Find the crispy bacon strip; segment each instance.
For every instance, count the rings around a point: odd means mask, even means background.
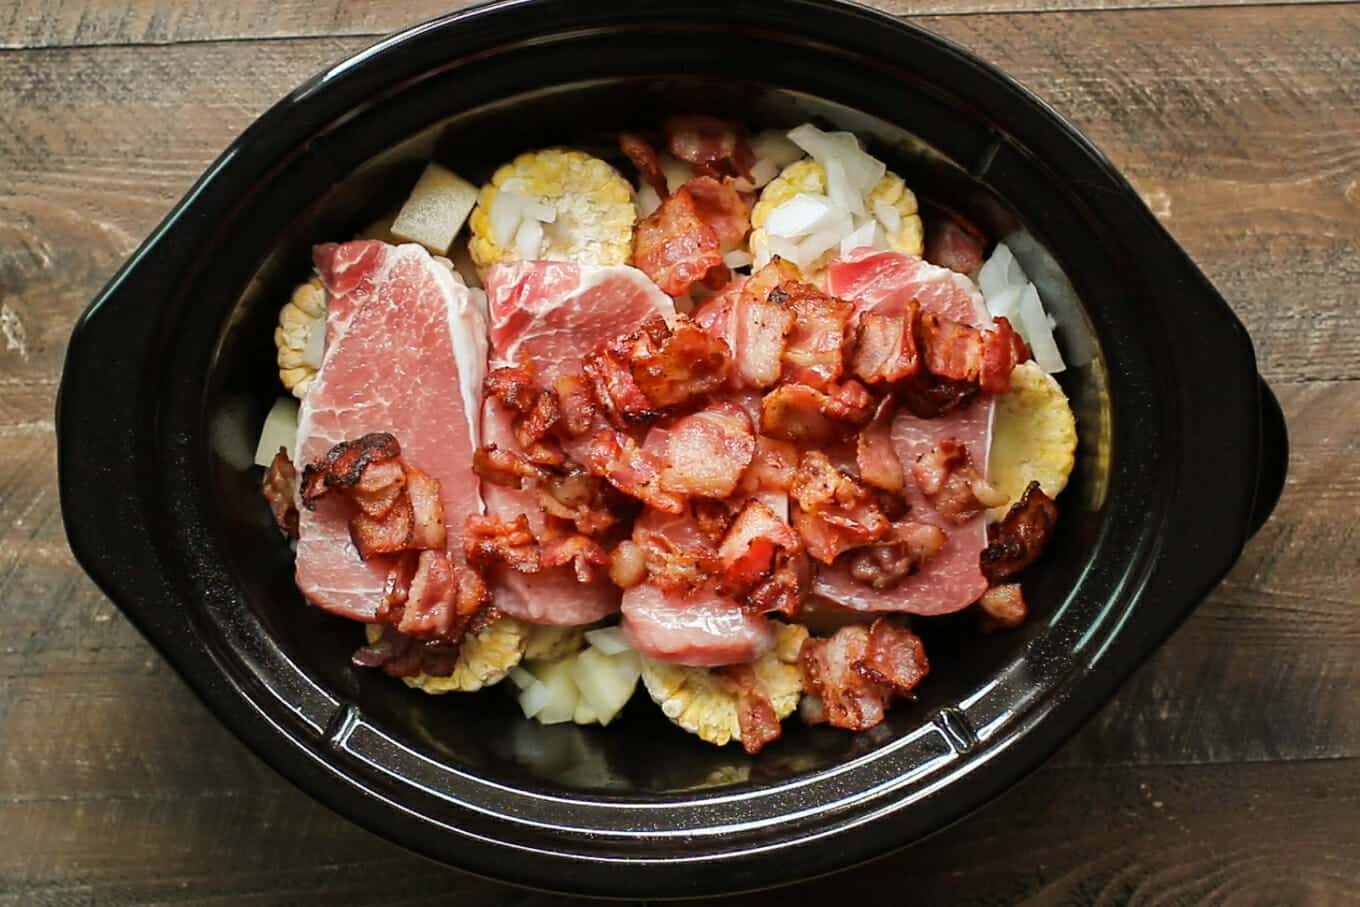
[[[700,176],[686,182],[683,188],[692,195],[699,219],[713,229],[717,236],[722,249],[730,249],[743,241],[750,229],[750,216],[752,205],[752,196],[742,194],[736,189],[731,178],[715,179],[710,176]],[[717,287],[710,285],[710,289],[718,289],[727,282],[725,278]]]
[[[578,583],[587,584],[593,582],[595,578],[594,568],[608,566],[610,562],[610,554],[595,541],[581,534],[573,532],[563,532],[553,536],[542,545],[541,562],[543,568],[571,564]]]
[[[457,663],[459,648],[458,644],[440,640],[432,641],[421,641],[401,633],[392,625],[381,625],[381,634],[375,642],[359,649],[353,655],[351,661],[356,667],[379,668],[392,677],[406,677],[424,674],[431,676],[446,676],[453,671]]]
[[[420,549],[431,549],[444,550],[447,542],[447,531],[440,482],[413,466],[407,465],[405,469],[405,486],[412,510],[413,524],[413,547]]]
[[[523,414],[529,412],[533,407],[539,394],[539,390],[535,382],[535,372],[531,362],[526,361],[510,366],[504,366],[491,370],[484,379],[483,386],[486,396],[497,401],[501,405],[515,412]]]
[[[765,491],[787,491],[792,481],[799,459],[798,448],[791,442],[760,435],[756,436],[756,448],[750,465],[741,477],[740,489],[749,494]]]
[[[894,697],[908,695],[930,669],[922,643],[909,629],[880,618],[867,628],[861,624],[842,627],[830,638],[809,638],[803,645],[800,657],[808,693],[815,698],[811,707],[803,710],[805,720],[824,720],[837,727],[860,731],[874,727],[882,721],[888,705]]]
[[[267,470],[262,483],[262,493],[268,502],[276,524],[290,538],[298,538],[299,516],[296,504],[298,475],[285,448],[280,447]]]
[[[604,532],[617,523],[620,517],[613,512],[606,500],[600,479],[578,469],[563,475],[549,474],[538,485],[539,503],[547,515],[572,522],[577,532],[587,536],[596,536]]]
[[[682,496],[666,491],[661,487],[660,478],[661,466],[652,455],[640,449],[632,438],[620,432],[606,429],[599,432],[591,442],[587,466],[592,474],[603,478],[620,491],[665,513],[682,513],[686,503]]]
[[[752,461],[757,446],[749,415],[737,404],[724,402],[714,404],[699,412],[678,420],[666,433],[666,449],[660,474],[661,489],[679,495],[692,495],[711,498],[726,498],[735,490],[742,473]]]
[[[859,434],[856,441],[856,458],[861,481],[870,486],[894,493],[902,492],[904,485],[904,472],[891,437],[894,410],[892,398],[884,398],[879,404],[873,419]]]
[[[544,471],[530,461],[523,454],[491,444],[480,447],[473,454],[473,470],[482,479],[497,485],[513,488],[523,488],[525,479],[540,479],[545,475]]]
[[[691,501],[691,511],[700,532],[710,543],[716,546],[720,544],[734,521],[735,515],[728,503],[723,500],[704,498],[699,498]]]
[[[895,397],[913,414],[922,419],[935,418],[969,405],[978,395],[982,389],[976,384],[964,381],[949,381],[922,373],[916,380],[903,382],[896,386]]]
[[[832,385],[825,392],[799,383],[780,385],[764,397],[761,404],[761,432],[772,437],[802,443],[822,443],[869,422],[874,412],[872,399],[862,384],[852,380],[839,385]]]
[[[983,613],[983,629],[987,630],[1016,627],[1022,624],[1027,616],[1027,609],[1019,583],[1010,583],[991,587],[983,595],[978,603]]]
[[[619,136],[620,149],[636,168],[641,176],[663,201],[669,194],[668,184],[660,165],[656,150],[643,136],[632,132],[621,132]]]
[[[740,741],[748,754],[755,755],[767,744],[781,736],[781,726],[772,704],[752,665],[748,664],[736,664],[717,668],[716,672],[727,692],[737,698],[737,710]]]
[[[539,388],[535,381],[535,371],[530,361],[514,365],[500,367],[491,371],[483,381],[485,395],[515,413],[512,426],[523,457],[530,462],[548,466],[560,466],[565,459],[559,444],[550,434],[562,421],[562,409],[555,390]]]
[[[1040,556],[1050,537],[1058,515],[1056,504],[1041,489],[1038,482],[1031,482],[1019,500],[1010,509],[1004,518],[988,527],[988,544],[980,556],[981,570],[991,583],[996,584],[1025,569]]]
[[[682,187],[666,199],[655,212],[637,223],[634,233],[633,257],[635,266],[644,272],[663,292],[673,296],[686,295],[694,284],[703,282],[710,272],[724,267],[721,254],[722,242],[718,232],[703,219],[696,199],[687,187]]]
[[[669,151],[677,158],[693,165],[699,173],[714,177],[742,177],[750,180],[750,168],[755,164],[755,156],[745,138],[745,130],[738,124],[709,116],[689,115],[668,117],[663,123]]]
[[[794,327],[788,336],[783,356],[782,380],[788,383],[802,384],[823,390],[840,378],[844,369],[844,348],[846,341],[846,330],[854,310],[852,304],[823,293],[813,285],[797,281],[785,281],[769,293],[769,301],[789,306],[794,314]]]
[[[746,597],[745,601],[748,608],[757,613],[780,613],[791,618],[797,615],[803,598],[810,586],[811,578],[811,565],[806,553],[799,553],[785,558],[776,558],[777,565],[772,574],[759,583]]]
[[[918,486],[945,519],[954,524],[965,523],[984,510],[1005,503],[1006,497],[987,481],[976,468],[965,445],[951,437],[940,441],[929,453],[922,455],[912,467],[913,475]]]
[[[878,542],[889,531],[889,522],[878,507],[875,496],[852,477],[838,470],[820,450],[804,452],[789,492],[797,504],[793,524],[809,554],[828,566],[844,551]]]
[[[619,424],[644,422],[655,418],[665,409],[682,405],[716,389],[726,382],[731,366],[730,352],[723,341],[710,335],[688,318],[679,315],[672,326],[659,318],[649,320],[639,330],[618,336],[604,343],[585,359],[585,368],[598,402]]]
[[[599,410],[607,416],[610,423],[620,426],[643,423],[659,417],[660,413],[637,384],[628,360],[619,354],[606,349],[598,349],[585,358],[583,368]]]
[[[336,444],[319,463],[305,465],[303,473],[301,498],[304,507],[314,511],[316,500],[333,490],[351,488],[358,484],[370,466],[399,458],[402,452],[397,441],[390,433],[370,433],[357,439]],[[364,490],[371,495],[371,489]]]
[[[525,514],[521,513],[510,523],[495,517],[475,515],[467,516],[463,537],[464,552],[469,564],[480,567],[489,567],[502,563],[521,573],[537,573],[541,568],[541,556],[538,542],[531,529]]]
[[[721,592],[734,597],[741,597],[758,585],[773,572],[777,555],[789,556],[798,553],[802,547],[798,534],[770,508],[759,500],[751,499],[746,502],[722,540],[718,550],[718,557],[722,567]]]
[[[649,581],[665,592],[685,591],[699,587],[720,571],[721,565],[715,550],[705,543],[681,546],[660,533],[642,529],[635,529],[633,541],[641,549]]]
[[[895,524],[877,544],[856,550],[850,554],[849,571],[852,578],[858,582],[880,591],[896,587],[903,580],[919,571],[922,564],[936,555],[945,544],[946,535],[939,527],[921,522],[909,521]]]
[[[866,384],[894,383],[912,380],[918,376],[921,364],[916,341],[916,326],[919,319],[919,305],[914,299],[907,304],[905,315],[886,315],[870,312],[860,317],[851,359],[851,372]]]
[[[999,394],[1009,390],[1011,373],[1016,365],[1029,359],[1029,352],[1023,341],[1004,317],[995,319],[993,329],[984,330],[949,320],[930,312],[920,314],[917,338],[923,351],[925,368],[937,378],[976,384],[986,393]]]
[[[590,380],[584,375],[566,375],[557,379],[554,386],[562,416],[558,428],[570,437],[591,436],[605,425],[604,416],[592,390]]]
[[[475,571],[456,565],[443,550],[422,551],[396,626],[399,632],[417,639],[455,641],[461,638],[473,619],[491,600],[485,584]]]

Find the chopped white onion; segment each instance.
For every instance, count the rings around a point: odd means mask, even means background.
[[[862,195],[851,181],[841,160],[837,158],[830,158],[824,164],[828,195],[837,209],[858,216],[864,215],[865,211]]]
[[[1033,284],[1028,284],[1021,296],[1019,306],[1019,327],[1029,346],[1035,360],[1043,370],[1051,374],[1065,370],[1065,364],[1061,356],[1037,291]]]
[[[581,696],[587,700],[595,715],[602,725],[607,725],[631,698],[641,671],[640,658],[630,651],[609,657],[593,647],[585,650],[578,655],[573,666],[572,675]]]
[[[842,239],[840,245],[840,253],[844,256],[857,249],[863,247],[878,248],[881,241],[879,221],[869,219]]]
[[[541,713],[552,697],[552,691],[544,684],[535,680],[526,688],[518,698],[519,703],[526,718],[532,718]]]
[[[769,160],[777,169],[781,169],[793,163],[803,156],[803,150],[786,136],[783,132],[776,130],[765,130],[752,137],[750,144],[752,150],[758,160]]]
[[[567,658],[562,660],[546,664],[536,670],[539,682],[549,690],[548,702],[534,715],[541,723],[548,724],[572,721],[579,693],[573,678],[573,669],[576,659]]]
[[[822,227],[833,215],[833,201],[825,196],[807,193],[799,193],[783,203],[770,212],[765,224],[765,231],[772,236],[791,238],[802,237]]]
[[[614,655],[631,650],[631,648],[620,627],[608,627],[587,631],[584,635],[589,644],[606,655]]]
[[[734,270],[748,266],[752,264],[753,259],[750,253],[743,249],[737,248],[728,252],[723,255],[723,264]]]
[[[544,234],[542,223],[535,219],[524,219],[520,224],[515,235],[515,248],[520,259],[527,261],[537,259],[542,249]]]
[[[669,193],[673,193],[694,176],[693,168],[690,164],[664,152],[658,156],[659,166],[665,178]]]
[[[873,215],[888,233],[895,233],[900,230],[902,221],[900,212],[892,205],[882,201],[878,201],[873,204]]]
[[[526,691],[537,682],[536,678],[527,670],[520,666],[516,666],[510,670],[508,675],[510,680],[522,691]]]
[[[781,165],[771,158],[759,156],[751,168],[750,177],[751,188],[760,189],[777,177],[781,169]]]
[[[648,217],[660,207],[661,199],[655,190],[649,185],[644,184],[637,189],[636,196],[636,204],[639,217]]]
[[[509,244],[515,235],[524,216],[523,201],[525,197],[513,192],[502,190],[496,194],[490,207],[489,216],[493,240],[499,246],[503,247]]]
[[[999,293],[990,296],[984,295],[989,312],[993,318],[1004,317],[1011,321],[1014,327],[1017,321],[1018,312],[1021,295],[1028,284],[1010,285],[1006,287]]]
[[[592,709],[588,700],[581,696],[577,701],[572,720],[576,725],[586,725],[600,722],[598,717]]]
[[[267,467],[271,464],[280,447],[286,450],[291,459],[296,441],[297,429],[298,401],[291,398],[278,398],[272,406],[265,418],[254,455],[253,461],[255,465]]]
[[[1029,282],[1022,268],[1007,245],[998,242],[993,253],[982,266],[978,274],[978,283],[985,297],[989,298],[1002,292],[1009,287],[1016,286],[1022,288]]]

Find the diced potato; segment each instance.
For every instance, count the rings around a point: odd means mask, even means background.
[[[254,455],[254,463],[259,466],[269,467],[281,446],[292,457],[297,435],[298,404],[296,400],[288,398],[278,398],[272,406],[265,418]]]
[[[446,255],[455,237],[466,221],[478,197],[478,189],[449,170],[436,163],[430,163],[425,169],[392,225],[391,232],[397,238],[421,244],[434,254]]]

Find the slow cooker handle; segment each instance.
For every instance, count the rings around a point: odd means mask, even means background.
[[[1254,535],[1266,521],[1274,509],[1282,492],[1287,472],[1289,453],[1287,426],[1279,402],[1264,380],[1258,377],[1259,389],[1260,423],[1259,453],[1256,490],[1249,528],[1249,535]]]

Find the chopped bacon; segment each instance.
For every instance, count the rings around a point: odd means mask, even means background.
[[[713,545],[720,544],[735,519],[735,515],[726,501],[706,498],[700,498],[691,502],[691,510],[697,527],[702,536]]]
[[[761,431],[773,437],[798,442],[813,443],[824,442],[870,421],[873,414],[872,399],[862,384],[852,380],[828,388],[829,393],[801,384],[782,384],[762,398]]]
[[[669,194],[668,184],[660,165],[656,150],[644,137],[632,132],[621,132],[619,136],[620,149],[636,168],[641,176],[663,201]]]
[[[982,267],[987,241],[979,230],[958,215],[942,213],[926,219],[924,259],[933,264],[965,274],[974,274]]]
[[[913,475],[918,486],[942,517],[955,525],[967,522],[983,510],[1005,503],[1006,497],[987,481],[976,468],[965,445],[951,437],[940,441],[928,454],[922,455],[912,467]]]
[[[533,407],[539,394],[539,390],[535,382],[535,371],[531,362],[522,362],[516,365],[499,367],[490,371],[486,376],[483,382],[484,393],[508,409],[521,414],[528,413]]]
[[[710,116],[689,115],[668,117],[663,124],[669,150],[677,158],[693,165],[699,173],[714,177],[742,177],[749,180],[755,156],[745,138],[744,130],[740,125]]]
[[[939,378],[976,384],[985,392],[995,394],[1004,393],[1009,389],[1011,373],[1016,365],[1028,359],[1029,353],[1022,340],[1004,317],[995,319],[992,330],[983,330],[926,312],[919,318],[918,341],[924,353],[924,364],[930,373]]]
[[[471,621],[491,600],[485,583],[475,571],[454,564],[444,550],[426,550],[420,552],[414,575],[410,581],[408,593],[395,624],[399,632],[417,639],[455,641],[463,635]]]
[[[632,370],[627,360],[606,349],[598,349],[585,357],[583,365],[585,376],[589,380],[594,399],[613,424],[622,426],[631,423],[642,423],[658,417],[659,413],[635,381]]]
[[[871,312],[863,314],[860,320],[851,359],[851,369],[854,375],[868,384],[901,382],[914,379],[920,371],[920,361],[915,336],[915,329],[919,316],[919,305],[913,300],[907,304],[904,315],[887,315]]]
[[[792,481],[799,457],[797,448],[792,442],[758,435],[752,462],[742,476],[740,484],[741,489],[748,493],[767,491],[787,491]]]
[[[592,539],[575,532],[566,532],[554,536],[543,544],[540,561],[543,567],[552,567],[571,563],[577,581],[583,584],[593,582],[595,578],[593,567],[609,566],[610,560],[609,553]]]
[[[983,595],[978,603],[983,613],[983,629],[1013,628],[1022,624],[1027,616],[1027,609],[1019,583],[1010,583],[990,587]]]
[[[292,538],[298,538],[299,515],[296,504],[298,475],[285,448],[280,447],[266,472],[262,485],[262,493],[268,502],[276,524],[287,535]]]
[[[673,296],[686,295],[694,284],[703,282],[711,270],[723,267],[720,236],[717,231],[703,220],[696,198],[687,187],[682,187],[662,202],[655,212],[639,221],[634,229],[633,248],[634,264],[648,276],[663,292]]]
[[[382,517],[373,517],[361,511],[351,516],[349,526],[351,539],[360,557],[366,560],[376,555],[391,554],[416,548],[415,540],[415,520],[412,506],[408,497],[402,494]]]
[[[782,552],[786,556],[797,553],[802,547],[798,536],[789,525],[765,504],[758,500],[752,499],[747,501],[722,540],[717,553],[722,567],[721,591],[730,596],[739,597],[756,586],[774,570],[776,554]]]
[[[702,221],[714,230],[723,249],[730,249],[743,241],[750,229],[751,197],[743,194],[736,189],[731,178],[715,179],[709,176],[700,176],[686,182],[683,187],[692,195],[698,215]],[[710,290],[722,287],[710,286]]]
[[[666,451],[660,477],[661,489],[680,495],[693,495],[712,498],[725,498],[734,491],[743,471],[749,466],[755,453],[756,443],[749,416],[739,405],[726,402],[712,405],[675,423],[666,434]]]
[[[851,552],[848,570],[852,578],[858,582],[880,591],[895,587],[905,578],[916,573],[923,563],[938,553],[945,543],[946,535],[939,527],[926,523],[909,521],[895,524],[877,544]]]
[[[824,453],[814,450],[803,454],[789,491],[798,506],[793,523],[810,555],[825,564],[830,564],[844,551],[875,543],[889,531],[889,523],[877,505],[874,495],[852,477],[838,470]]]
[[[463,536],[464,552],[468,562],[476,566],[489,567],[497,563],[503,563],[520,573],[536,573],[542,568],[539,544],[531,529],[526,515],[521,513],[510,523],[495,517],[472,515],[467,518]]]
[[[355,651],[351,660],[356,667],[379,668],[392,677],[408,677],[423,674],[430,676],[446,676],[454,670],[458,659],[459,645],[442,640],[420,641],[401,633],[392,625],[382,625],[376,641]]]
[[[893,410],[891,398],[884,398],[880,403],[872,421],[859,434],[856,441],[856,459],[861,480],[867,485],[891,492],[901,492],[904,486],[904,472],[891,437]]]
[[[632,437],[606,428],[599,432],[591,442],[588,468],[592,474],[603,478],[624,494],[638,499],[658,510],[669,513],[681,513],[684,509],[684,497],[663,490],[660,484],[661,465],[654,456],[640,449]]]
[[[765,299],[749,298],[744,292],[732,309],[730,324],[734,339],[734,379],[737,387],[765,388],[775,383],[780,375],[785,347],[785,337],[794,327],[795,313],[787,307]]]
[[[548,435],[562,420],[562,412],[559,400],[555,392],[551,390],[539,391],[533,406],[523,417],[516,420],[514,426],[516,439],[528,459],[537,464],[548,466],[559,466],[564,463],[565,457],[558,442]]]
[[[752,664],[737,664],[719,667],[715,671],[726,691],[737,698],[737,711],[740,743],[748,754],[755,755],[767,744],[781,736],[781,726],[772,704]]]
[[[1031,482],[1019,500],[1010,509],[1004,518],[988,527],[988,544],[980,556],[982,572],[992,584],[996,584],[1025,569],[1040,556],[1050,537],[1058,515],[1057,505],[1041,489],[1038,482]]]
[[[622,589],[626,590],[641,584],[647,577],[646,557],[642,547],[630,539],[625,539],[618,544],[610,555],[609,575],[611,580]]]
[[[332,490],[350,489],[359,483],[370,466],[399,458],[402,451],[397,441],[390,433],[370,433],[357,439],[336,444],[319,463],[305,465],[303,473],[301,498],[304,507],[314,511],[316,501]]]
[[[543,477],[544,471],[529,461],[523,454],[491,444],[480,447],[473,454],[473,470],[482,479],[497,485],[512,488],[524,488],[524,479],[538,479]]]
[[[649,320],[639,330],[618,336],[604,343],[585,359],[585,367],[599,404],[619,422],[643,422],[657,417],[662,409],[679,406],[716,389],[726,382],[731,366],[730,352],[723,341],[710,335],[688,318],[678,315],[672,327],[660,318]]]
[[[579,470],[575,470],[563,475],[549,474],[539,483],[538,492],[540,507],[550,516],[572,522],[577,532],[590,536],[599,535],[617,523],[619,519],[606,502],[600,478]]]
[[[746,597],[745,601],[748,608],[757,613],[781,613],[789,617],[796,616],[811,582],[811,563],[805,552],[782,559],[772,574],[757,585]]]
[[[446,548],[447,536],[440,482],[417,468],[407,465],[405,471],[405,485],[412,509],[413,523],[413,547],[420,549],[442,549]]]
[[[803,384],[822,389],[839,379],[843,373],[846,330],[854,310],[852,304],[828,295],[811,285],[797,281],[785,281],[769,293],[769,301],[790,306],[795,316],[793,331],[789,333],[784,351],[782,380],[789,383]]]
[[[887,706],[894,697],[908,695],[930,669],[921,641],[910,630],[881,618],[868,627],[857,625],[842,627],[830,638],[810,638],[804,642],[800,657],[808,693],[816,697],[816,707],[804,711],[805,720],[820,718],[837,727],[860,731],[874,727],[882,721]]]
[[[635,527],[633,541],[641,548],[649,581],[665,592],[683,591],[698,588],[719,572],[721,567],[716,550],[701,540],[688,544],[678,543],[660,532]]]
[[[558,425],[571,437],[593,435],[603,424],[603,418],[599,404],[585,375],[566,375],[557,379],[553,386],[558,399],[562,417]]]
[[[903,382],[896,387],[896,398],[913,414],[922,419],[936,418],[969,405],[981,391],[978,385],[964,381],[951,381],[924,375],[914,381]]]

